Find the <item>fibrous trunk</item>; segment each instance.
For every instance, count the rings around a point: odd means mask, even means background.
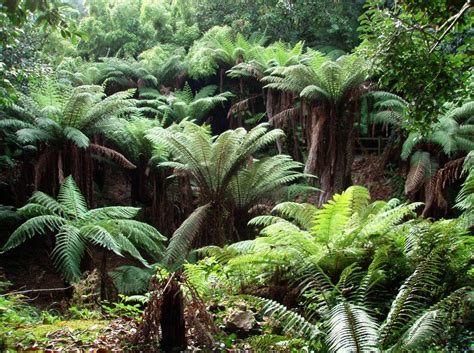
[[[322,190],[318,203],[320,206],[330,199],[334,194],[342,191],[351,184],[351,168],[353,160],[354,140],[354,115],[350,112],[341,111],[336,105],[328,104],[323,104],[311,107],[311,136],[307,161],[304,172],[315,175],[319,178],[320,187]]]
[[[168,284],[163,293],[163,297],[160,320],[161,330],[160,348],[165,352],[176,352],[185,350],[187,345],[184,315],[184,300],[182,291],[180,285],[175,280],[171,280]]]
[[[65,177],[71,175],[80,189],[86,200],[89,207],[93,207],[93,160],[89,149],[81,149],[71,143],[59,147],[51,146],[44,148],[35,166],[35,190],[40,190],[52,195],[57,195],[60,185]]]

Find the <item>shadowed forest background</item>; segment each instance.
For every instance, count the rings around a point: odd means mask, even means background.
[[[4,351],[125,351],[374,352],[458,352],[472,350],[473,326],[472,317],[474,190],[473,14],[471,1],[291,0],[220,1],[206,0],[6,0],[0,7],[0,346]]]

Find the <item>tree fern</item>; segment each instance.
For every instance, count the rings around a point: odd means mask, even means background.
[[[165,238],[154,228],[146,224],[130,219],[136,216],[138,209],[129,207],[110,207],[88,210],[84,199],[73,179],[69,176],[64,181],[59,191],[57,201],[41,192],[34,193],[28,204],[18,211],[20,215],[32,217],[17,228],[3,247],[2,252],[15,248],[34,235],[55,234],[55,246],[51,255],[53,262],[65,280],[71,283],[75,282],[81,277],[80,262],[87,244],[97,245],[113,251],[120,255],[127,253],[147,265],[138,248],[142,249],[154,258],[159,258],[163,251],[160,244]]]

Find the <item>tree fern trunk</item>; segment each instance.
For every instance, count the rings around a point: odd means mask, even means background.
[[[328,200],[336,193],[341,192],[351,184],[351,168],[353,159],[354,139],[354,134],[353,121],[354,117],[351,113],[343,112],[337,106],[326,104],[322,104],[319,106],[313,106],[311,110],[311,137],[307,161],[304,172],[315,175],[319,178],[319,183],[322,190],[318,203],[320,207],[323,204]]]
[[[186,350],[187,346],[186,337],[186,329],[184,317],[184,298],[179,284],[173,279],[163,293],[163,299],[161,309],[160,323],[161,327],[161,333],[160,348],[165,352],[177,352]]]

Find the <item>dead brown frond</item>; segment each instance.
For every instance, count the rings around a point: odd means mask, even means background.
[[[286,109],[274,115],[273,116],[270,121],[273,122],[274,126],[280,127],[286,125],[286,124],[290,119],[294,119],[298,118],[300,112],[300,108],[296,108],[295,107],[287,109]]]
[[[204,302],[199,295],[194,287],[187,279],[183,272],[180,271],[170,274],[168,278],[159,278],[156,276],[151,280],[150,291],[151,295],[147,306],[143,313],[142,320],[138,331],[133,340],[138,343],[157,343],[160,339],[160,348],[165,349],[176,348],[177,340],[187,342],[184,346],[190,344],[202,347],[211,347],[215,344],[213,336],[219,332],[219,330],[207,310]],[[186,347],[180,347],[180,349],[186,349]],[[183,337],[179,337],[182,333]]]
[[[233,104],[230,108],[227,115],[227,119],[231,119],[233,115],[247,111],[250,109],[249,103],[257,98],[261,97],[261,95],[255,95],[257,96],[250,97],[242,100]]]
[[[134,169],[137,167],[132,163],[124,156],[120,153],[110,148],[101,145],[95,144],[90,144],[89,148],[91,152],[100,155],[113,161],[120,165],[122,167],[126,169]]]
[[[453,183],[459,179],[461,175],[464,161],[464,157],[446,163],[444,167],[438,170],[436,174],[436,181],[434,189],[434,197],[436,201],[437,206],[445,210],[447,209],[448,205],[447,201],[444,195],[445,190],[446,186]]]

